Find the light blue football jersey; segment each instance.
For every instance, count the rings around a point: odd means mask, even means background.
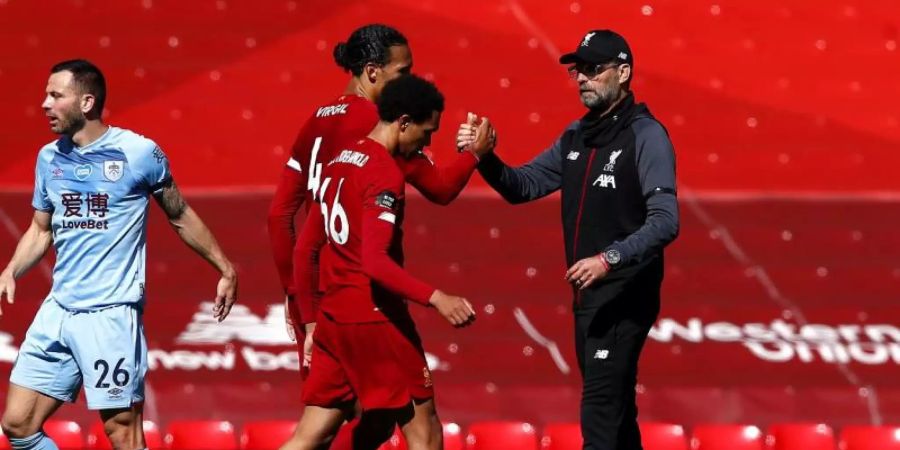
[[[110,305],[143,303],[144,295],[147,215],[149,198],[171,180],[167,157],[152,140],[125,129],[110,127],[102,137],[87,146],[79,148],[66,136],[43,147],[39,153],[36,166],[33,208],[52,213],[52,235],[57,258],[53,273],[53,284],[50,296],[65,308],[75,310],[103,308]]]

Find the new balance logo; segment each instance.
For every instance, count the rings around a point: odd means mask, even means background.
[[[608,350],[600,349],[602,350],[597,350],[594,356],[594,359],[606,360],[607,359],[609,355],[609,351]]]
[[[579,152],[571,151],[567,154],[567,159],[570,160],[574,161],[577,160],[580,155],[580,153]]]
[[[607,188],[611,186],[614,190],[616,188],[616,184],[614,175],[606,174],[602,174],[592,183],[593,187],[598,185],[603,188]]]

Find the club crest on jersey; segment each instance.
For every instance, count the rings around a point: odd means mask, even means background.
[[[607,172],[612,172],[614,171],[617,158],[620,156],[623,150],[619,149],[611,153],[609,159],[609,163],[605,164],[603,170]]]
[[[606,174],[602,174],[591,184],[594,186],[598,186],[605,188],[612,187],[614,190],[616,187],[615,175]]]
[[[92,174],[93,170],[91,164],[85,164],[81,165],[75,166],[74,171],[75,176],[78,180],[83,181],[87,179]]]
[[[104,177],[111,182],[115,182],[122,178],[124,171],[124,161],[118,160],[113,160],[111,161],[104,161],[103,165],[103,169]]]

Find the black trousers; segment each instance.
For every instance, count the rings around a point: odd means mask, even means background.
[[[636,388],[639,357],[650,329],[659,314],[659,285],[654,285],[637,289],[629,289],[601,308],[576,308],[575,313],[575,339],[577,356],[583,380],[581,407],[581,424],[585,450],[643,450],[637,419]]]

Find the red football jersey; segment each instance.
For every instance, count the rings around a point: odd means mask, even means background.
[[[320,106],[304,125],[292,149],[292,154],[283,172],[270,207],[268,227],[273,254],[285,293],[293,294],[293,264],[292,257],[295,241],[294,216],[301,207],[310,208],[310,177],[320,170],[323,161],[330,161],[334,152],[346,143],[352,143],[366,136],[375,126],[379,119],[376,105],[365,98],[353,95],[343,95],[329,104]],[[462,152],[452,165],[440,170],[424,155],[415,155],[409,158],[398,156],[395,160],[406,180],[420,191],[430,201],[440,204],[447,204],[457,196],[470,178],[477,164],[477,159],[470,152]]]
[[[290,158],[285,166],[270,207],[268,228],[271,246],[281,282],[286,293],[293,294],[293,269],[292,260],[295,241],[294,217],[301,207],[309,210],[311,193],[308,186],[308,175],[321,167],[321,160],[329,158],[331,152],[343,143],[352,142],[369,133],[378,121],[376,105],[361,97],[353,95],[342,95],[333,101],[317,108],[304,124],[292,148]]]
[[[408,315],[404,298],[426,305],[435,289],[410,275],[402,267],[402,238],[401,229],[404,211],[404,175],[382,145],[370,139],[365,138],[335,154],[318,177],[311,175],[309,183],[314,189],[314,199],[320,205],[311,209],[298,242],[297,254],[303,256],[297,259],[297,274],[311,274],[308,268],[317,247],[325,243],[318,254],[319,270],[318,288],[324,293],[319,309],[337,322],[350,323],[383,321]],[[304,321],[314,321],[309,306],[316,297],[315,279],[305,275],[297,275],[297,296]]]

